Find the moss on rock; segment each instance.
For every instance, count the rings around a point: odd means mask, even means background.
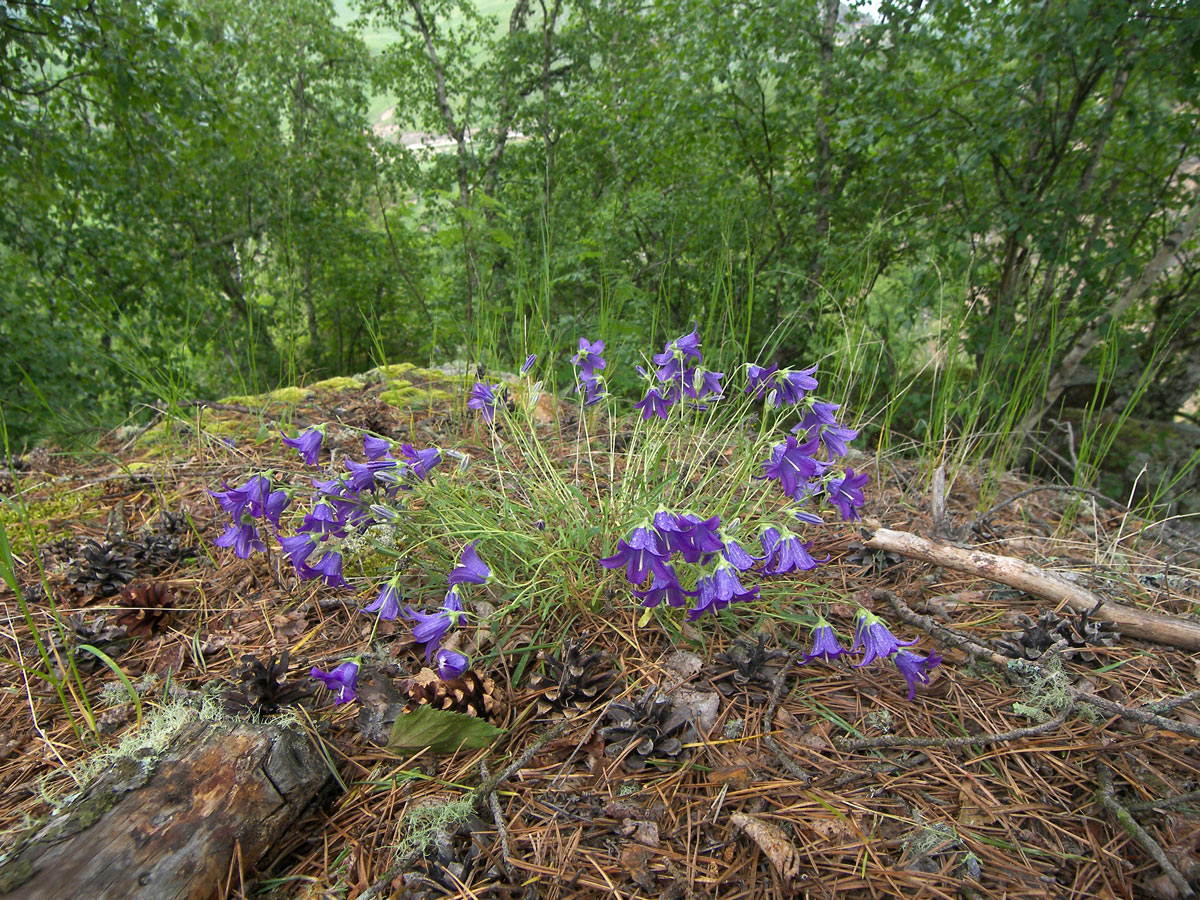
[[[338,376],[319,381],[309,386],[313,391],[321,391],[340,392],[354,390],[360,390],[366,385],[352,377]]]

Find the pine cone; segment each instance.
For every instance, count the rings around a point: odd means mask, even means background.
[[[128,649],[131,641],[123,627],[108,624],[106,615],[99,615],[90,622],[86,622],[82,614],[75,614],[70,616],[65,624],[68,633],[66,642],[56,635],[52,644],[60,654],[70,651],[74,658],[75,664],[80,671],[91,674],[101,670],[105,665],[93,654],[79,647],[84,644],[91,645],[115,660]]]
[[[599,736],[606,741],[605,755],[612,758],[624,755],[623,764],[626,771],[637,771],[645,767],[648,760],[663,757],[676,758],[683,750],[683,739],[691,731],[689,713],[652,685],[637,701],[612,704],[607,713],[608,718],[615,723],[599,730]]]
[[[724,665],[723,671],[713,683],[726,696],[745,690],[757,696],[765,696],[774,688],[776,675],[781,667],[771,664],[776,660],[788,657],[784,651],[766,649],[767,636],[759,633],[756,640],[745,636],[737,637],[727,652],[716,654],[716,660]]]
[[[78,550],[82,558],[76,560],[68,579],[85,593],[92,593],[100,599],[119,593],[135,576],[137,566],[130,543],[122,537],[112,541],[106,540],[102,543],[88,538]]]
[[[164,628],[169,621],[174,600],[174,594],[169,585],[162,583],[153,583],[124,589],[121,596],[122,605],[128,608],[116,618],[116,623],[124,628],[130,637],[148,638]]]
[[[1040,613],[1036,621],[1027,615],[1019,615],[1016,620],[1023,631],[1010,633],[1007,638],[996,641],[997,649],[1003,654],[1015,659],[1038,660],[1048,649],[1061,641],[1065,641],[1067,645],[1063,652],[1064,657],[1093,662],[1097,660],[1095,654],[1087,650],[1087,646],[1111,646],[1120,636],[1111,623],[1094,621],[1090,617],[1096,610],[1081,612],[1071,616],[1060,617],[1050,609]]]
[[[856,540],[847,544],[847,553],[845,559],[849,563],[863,567],[863,575],[881,576],[900,565],[905,561],[903,556],[888,550],[872,550]]]
[[[133,547],[134,558],[141,565],[153,572],[159,572],[183,560],[194,558],[198,555],[197,547],[192,543],[193,533],[185,512],[173,513],[165,510],[153,528],[143,530],[139,540]]]
[[[421,705],[428,705],[436,709],[453,711],[481,718],[498,720],[502,718],[507,708],[501,693],[497,689],[494,679],[474,670],[469,670],[453,680],[443,681],[430,669],[422,669],[418,676],[400,683],[401,692],[408,698],[403,711],[409,712]]]
[[[544,715],[554,711],[584,711],[607,692],[612,685],[614,674],[612,670],[599,664],[606,658],[602,652],[585,655],[583,640],[570,639],[566,643],[560,655],[543,655],[545,674],[534,676],[530,685],[543,693],[536,700],[539,713]]]
[[[294,704],[312,693],[313,686],[307,683],[284,685],[280,679],[286,674],[288,663],[288,651],[284,650],[277,657],[272,653],[265,664],[251,655],[242,656],[243,666],[236,674],[241,684],[222,693],[222,698],[227,708],[233,712],[249,710],[262,714],[276,713],[284,706]]]

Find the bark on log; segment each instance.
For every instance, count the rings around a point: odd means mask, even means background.
[[[864,544],[870,549],[888,551],[1011,586],[1056,603],[1064,603],[1077,611],[1090,613],[1101,603],[1092,618],[1116,624],[1123,635],[1192,651],[1200,650],[1200,624],[1180,618],[1125,606],[1102,598],[1090,591],[1023,560],[940,544],[907,532],[877,529]]]
[[[323,758],[305,734],[274,725],[193,720],[183,724],[159,759],[122,757],[50,821],[33,831],[0,866],[0,897],[24,900],[59,900],[70,896],[102,900],[208,900],[218,894],[235,865],[247,870],[284,836],[332,778]]]

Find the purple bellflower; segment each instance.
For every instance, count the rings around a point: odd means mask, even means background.
[[[811,542],[807,544],[801,541],[799,537],[787,529],[778,529],[772,526],[765,527],[760,536],[760,542],[764,551],[764,573],[777,575],[797,571],[811,570],[817,567],[818,563],[809,553]]]
[[[455,625],[461,624],[465,617],[459,595],[452,587],[446,595],[443,605],[438,612],[430,614],[418,612],[407,606],[404,610],[404,618],[412,620],[416,623],[413,627],[412,634],[414,640],[425,645],[425,660],[429,662],[445,634]]]
[[[398,469],[398,461],[392,458],[382,458],[362,463],[349,459],[344,462],[351,475],[349,489],[355,493],[367,490],[374,490],[377,486],[376,481],[387,481],[383,474],[388,471]]]
[[[323,682],[326,688],[337,693],[335,703],[338,705],[355,700],[359,666],[357,662],[352,662],[343,663],[327,673],[315,666],[310,671],[310,676]]]
[[[842,647],[832,626],[822,617],[817,622],[812,631],[812,648],[803,654],[805,663],[817,658],[829,662],[846,653],[846,649]]]
[[[655,573],[650,588],[646,590],[631,590],[632,594],[642,600],[641,606],[647,608],[657,607],[665,599],[670,607],[679,608],[686,605],[689,597],[694,597],[698,595],[698,591],[688,591],[681,586],[673,567],[669,565],[664,565],[667,574]]]
[[[469,658],[464,654],[455,650],[439,649],[436,653],[434,659],[435,668],[439,678],[444,681],[449,681],[461,676],[469,665]]]
[[[766,478],[779,480],[783,491],[787,496],[800,499],[797,495],[803,491],[808,480],[822,473],[825,465],[814,458],[818,446],[816,438],[804,444],[798,443],[794,435],[789,435],[785,442],[775,445],[772,450],[771,458],[762,464]]]
[[[491,577],[491,569],[480,560],[476,548],[479,540],[468,543],[460,556],[459,564],[446,579],[451,587],[464,583],[483,584]]]
[[[251,477],[244,485],[221,492],[208,492],[230,516],[234,522],[240,521],[243,514],[248,511],[253,518],[261,517],[270,492],[270,480],[261,474]]]
[[[929,671],[942,662],[942,658],[936,651],[931,651],[927,658],[904,650],[897,650],[891,658],[900,672],[905,678],[908,685],[907,700],[914,700],[917,683],[929,684]]]
[[[306,465],[313,466],[317,465],[322,444],[323,434],[319,428],[311,428],[295,438],[281,438],[284,444],[299,451]]]
[[[723,558],[740,571],[744,572],[750,570],[762,558],[753,556],[734,539],[721,533],[720,538],[724,544],[721,553]]]
[[[432,447],[422,450],[415,450],[411,443],[405,443],[401,445],[401,457],[406,461],[410,470],[415,478],[421,481],[425,480],[431,470],[440,463],[442,457],[441,452],[438,448]]]
[[[260,538],[252,517],[244,514],[241,523],[232,522],[227,526],[226,531],[215,539],[214,543],[221,547],[233,547],[236,557],[247,560],[255,551],[266,551],[266,545]]]
[[[496,391],[502,386],[498,383],[493,385],[486,382],[477,382],[470,391],[466,407],[479,411],[486,423],[491,424],[494,419],[497,402]]]
[[[707,562],[707,557],[724,550],[724,542],[720,533],[720,515],[704,520],[691,513],[684,513],[679,516],[679,521],[682,527],[679,532],[669,537],[669,545],[673,551],[679,552],[687,563]]]
[[[818,389],[818,381],[812,377],[818,367],[815,365],[807,369],[794,371],[787,369],[779,371],[774,380],[776,390],[773,403],[774,407],[778,409],[785,404],[797,404],[805,397],[807,392]]]
[[[740,583],[737,570],[727,562],[721,562],[710,575],[701,577],[697,582],[698,598],[697,605],[689,611],[687,617],[689,621],[695,621],[708,612],[715,613],[725,608],[732,602],[750,601],[758,599],[760,589],[756,586],[748,590]]]
[[[864,667],[876,659],[889,657],[901,647],[915,644],[917,640],[907,641],[899,641],[890,631],[885,623],[876,615],[864,609],[859,609],[856,618],[856,627],[850,652],[855,652],[862,647],[864,654],[863,659],[854,667]]]
[[[666,343],[663,352],[652,356],[652,362],[659,367],[656,376],[660,382],[679,382],[684,370],[690,367],[689,360],[694,360],[697,364],[701,362],[700,343],[697,330],[695,326],[691,333]]]
[[[600,354],[604,351],[604,340],[599,340],[593,343],[581,337],[579,341],[578,351],[572,359],[573,363],[580,368],[580,382],[593,379],[597,371],[605,369],[607,364]]]
[[[657,416],[665,421],[668,417],[668,412],[672,403],[661,393],[657,387],[650,387],[641,401],[633,407],[641,411],[643,421],[647,421],[653,416]]]
[[[671,577],[667,565],[670,553],[662,547],[661,540],[655,530],[647,525],[634,528],[628,540],[619,539],[617,553],[599,560],[602,566],[609,568],[626,567],[626,577],[630,584],[641,584],[652,571],[656,576]]]
[[[825,493],[830,503],[838,509],[844,521],[854,521],[860,518],[857,511],[865,502],[865,498],[861,489],[868,481],[868,475],[864,473],[855,476],[853,469],[847,468],[843,477],[831,479],[826,485]]]
[[[537,359],[537,354],[529,354],[525,360],[520,370],[519,374],[522,376],[526,375],[535,363]]]
[[[747,384],[744,393],[754,392],[755,397],[761,398],[770,390],[775,389],[775,374],[778,370],[778,365],[773,365],[766,367],[762,367],[752,364],[747,364]]]
[[[321,576],[328,587],[350,587],[342,575],[343,562],[340,552],[331,550],[325,552],[320,561],[314,566],[304,566],[308,577]]]
[[[601,379],[597,377],[590,377],[592,378],[581,379],[578,384],[575,392],[583,395],[583,403],[584,407],[590,407],[597,403],[607,395]]]
[[[363,442],[364,450],[365,454],[369,460],[375,461],[383,459],[389,452],[391,448],[391,442],[385,439],[369,435],[364,435]]]
[[[399,576],[395,576],[384,585],[375,601],[363,609],[364,612],[371,612],[378,613],[378,619],[390,621],[395,619],[400,613],[400,607]]]

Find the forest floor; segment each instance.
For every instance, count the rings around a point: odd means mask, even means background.
[[[371,689],[359,690],[363,704],[333,706],[324,690],[303,699],[300,721],[324,746],[345,787],[323,799],[274,851],[249,868],[236,861],[217,896],[310,898],[407,897],[667,898],[1182,897],[1200,874],[1200,679],[1194,653],[1114,635],[1061,607],[1030,628],[1052,605],[1015,589],[927,564],[862,550],[860,532],[849,525],[821,529],[812,554],[831,557],[809,577],[832,603],[831,622],[848,634],[856,605],[877,611],[924,654],[935,648],[945,659],[912,699],[893,667],[796,662],[809,637],[750,604],[703,632],[638,624],[642,612],[621,584],[547,622],[508,623],[503,640],[478,639],[502,736],[487,749],[438,756],[392,752],[363,735]],[[50,603],[78,641],[100,642],[150,708],[169,696],[235,682],[243,657],[290,653],[288,680],[305,684],[312,663],[362,655],[376,621],[361,611],[379,586],[339,592],[299,579],[278,552],[242,560],[212,544],[225,518],[207,493],[263,467],[294,466],[295,454],[277,442],[273,414],[303,426],[327,421],[348,446],[361,427],[392,438],[486,454],[486,438],[459,400],[402,409],[383,403],[375,385],[351,395],[311,392],[297,406],[248,412],[233,404],[206,411],[204,440],[183,436],[177,449],[126,442],[88,460],[39,450],[26,456],[1,489],[12,498],[15,476],[40,538],[35,551],[9,523],[31,619],[45,635],[54,632]],[[1030,483],[1005,477],[993,503],[1017,499],[981,518],[980,483],[963,474],[948,492],[946,526],[960,544],[1029,561],[1125,605],[1194,621],[1200,601],[1200,553],[1191,538],[1140,522],[1118,507],[1050,488],[1022,495]],[[82,680],[102,736],[78,737],[55,694],[11,665],[0,698],[0,852],[73,785],[69,774],[94,751],[133,729],[137,710],[112,670],[97,664]],[[634,702],[655,684],[689,713],[692,732],[678,756],[632,771],[601,735],[616,702]],[[926,478],[916,463],[892,460],[870,465],[869,523],[919,534],[932,534]],[[550,689],[534,676],[574,638],[613,673],[610,690],[563,713],[549,708]],[[402,619],[378,624],[364,683],[416,675],[425,662]],[[174,531],[175,550],[133,552],[134,564],[86,569],[83,548],[172,528],[162,514],[182,512],[195,528]],[[11,591],[0,586],[5,660],[37,661],[30,628]],[[470,809],[463,804],[485,769],[508,776]],[[994,654],[1004,639],[1024,645],[1028,667],[1006,667]],[[777,655],[757,667],[740,665],[760,636]],[[419,845],[426,851],[397,865],[397,847]],[[951,646],[944,626],[977,643]]]

